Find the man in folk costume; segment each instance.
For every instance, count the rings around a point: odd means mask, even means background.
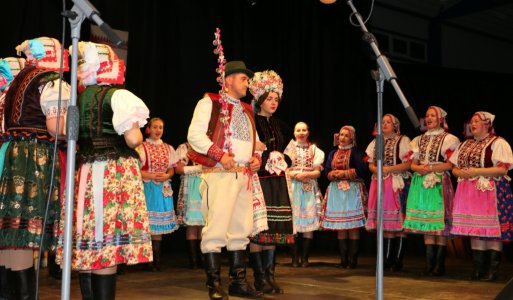
[[[233,296],[246,297],[260,297],[264,295],[250,287],[246,282],[245,250],[249,242],[249,236],[262,228],[255,228],[254,221],[259,218],[254,213],[253,207],[259,205],[258,196],[262,194],[257,175],[261,162],[260,154],[255,153],[255,146],[258,141],[251,106],[240,101],[246,94],[253,72],[246,67],[243,61],[232,61],[225,64],[220,41],[220,30],[217,29],[215,43],[219,56],[220,67],[218,71],[221,75],[218,80],[221,86],[220,94],[207,94],[197,103],[188,133],[188,141],[192,148],[188,156],[193,160],[203,165],[202,183],[199,185],[202,196],[202,210],[206,221],[202,233],[201,250],[204,256],[210,299],[229,299],[221,285],[220,266],[221,247],[227,247],[230,263],[230,279],[229,294]]]

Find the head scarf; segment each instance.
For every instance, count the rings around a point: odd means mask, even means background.
[[[17,55],[21,57],[21,53],[26,51],[30,49],[33,55],[36,60],[36,68],[45,69],[56,71],[59,71],[61,67],[61,59],[63,64],[63,71],[69,71],[68,52],[65,48],[63,52],[64,56],[61,56],[62,52],[62,47],[59,41],[53,38],[45,37],[40,37],[30,40],[26,40],[16,47]]]
[[[356,140],[355,129],[353,126],[349,125],[343,125],[337,134],[336,132],[334,135],[334,146],[338,146],[339,145],[339,141],[338,141],[340,133],[340,131],[342,131],[344,129],[348,130],[350,135],[351,140],[351,144],[350,145],[354,147],[356,146]]]
[[[96,69],[96,77],[97,83],[119,84],[123,84],[125,80],[125,65],[123,60],[119,58],[109,45],[90,42],[79,42],[78,47],[78,57],[81,63],[91,65],[95,71]]]
[[[427,110],[432,109],[435,111],[437,118],[439,122],[439,126],[445,130],[443,131],[448,131],[448,127],[446,119],[447,113],[445,110],[440,107],[436,106],[429,106]]]
[[[477,111],[479,112],[475,112],[473,116],[477,115],[480,119],[484,121],[488,124],[489,124],[488,132],[491,134],[495,134],[495,131],[493,126],[493,122],[495,118],[495,115],[485,111]]]
[[[385,114],[384,116],[383,114],[383,119],[387,116],[391,118],[394,128],[394,132],[399,135],[400,133],[400,121],[394,115],[390,114]],[[372,133],[373,136],[377,136],[378,131],[377,128],[377,123],[375,123],[374,129]]]

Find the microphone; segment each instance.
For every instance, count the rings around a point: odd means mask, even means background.
[[[112,28],[100,18],[100,14],[96,8],[87,0],[72,0],[76,7],[78,7],[84,14],[87,18],[96,23],[114,45],[119,46],[123,44],[123,39],[119,38]]]

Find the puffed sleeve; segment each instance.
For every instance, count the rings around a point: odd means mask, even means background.
[[[412,157],[412,153],[411,144],[410,146],[411,141],[409,137],[403,135],[400,140],[399,143],[399,156],[402,162],[404,162],[411,161]]]
[[[510,171],[513,167],[513,157],[512,150],[508,142],[504,138],[500,137],[493,142],[492,147],[492,155],[491,159],[494,166],[505,166]]]
[[[137,122],[139,127],[142,127],[146,124],[149,117],[149,110],[143,101],[138,97],[126,89],[120,89],[115,91],[112,96],[111,105],[113,112],[113,116],[112,120],[114,128],[118,135],[123,135],[124,132],[132,128],[133,124]]]
[[[186,144],[184,142],[177,147],[176,152],[177,158],[185,165],[187,165],[189,161],[189,160],[187,156],[188,149]]]
[[[67,111],[71,94],[70,92],[71,88],[67,82],[56,79],[45,84],[41,91],[40,101],[40,105],[43,112],[47,119],[55,118],[57,116],[57,112],[59,108],[59,87],[61,83],[61,91],[60,98],[61,102],[60,107],[60,116],[66,117]]]
[[[178,162],[179,162],[179,158],[175,150],[171,145],[167,144],[167,147],[168,145],[170,151],[169,160],[170,164],[169,164],[168,168],[175,167]]]
[[[288,156],[293,160],[293,158],[295,155],[296,149],[295,151],[296,145],[296,144],[294,140],[290,140],[290,141],[284,150],[284,152],[283,153]]]
[[[412,157],[414,160],[418,160],[419,158],[419,148],[418,144],[421,137],[422,136],[417,136],[410,142],[410,146],[412,153]]]
[[[461,147],[465,142],[463,142],[458,145],[456,149],[449,158],[449,162],[450,162],[455,166],[459,168],[458,163],[458,158]]]
[[[147,165],[146,164],[146,152],[144,147],[144,143],[136,147],[136,149],[135,149],[139,156],[139,158],[141,162],[141,166]]]
[[[441,154],[445,161],[447,161],[458,147],[460,143],[459,139],[455,136],[451,134],[448,134],[445,138],[442,145],[441,150]]]
[[[313,167],[317,167],[320,166],[322,170],[325,157],[325,153],[319,148],[317,146],[313,146],[315,147],[314,150]]]
[[[367,147],[365,152],[368,158],[368,163],[375,163],[376,159],[375,158],[376,139],[375,139],[369,143],[368,147]]]

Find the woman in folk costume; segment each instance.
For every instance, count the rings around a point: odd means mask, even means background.
[[[356,141],[355,130],[353,126],[347,125],[342,127],[336,137],[337,149],[331,151],[327,159],[324,172],[330,181],[330,183],[326,191],[320,228],[327,230],[336,230],[341,258],[340,268],[354,268],[357,266],[358,249],[358,244],[360,236],[360,228],[365,227],[365,219],[364,208],[367,201],[367,189],[365,185],[364,180],[368,172],[368,167],[365,161],[363,152],[356,148]]]
[[[383,166],[382,170],[383,176],[382,194],[384,245],[384,269],[390,268],[394,271],[398,271],[402,270],[406,243],[406,235],[403,230],[403,225],[406,202],[411,177],[410,168],[412,151],[411,153],[410,139],[406,136],[400,133],[400,123],[398,119],[391,114],[384,114],[382,121],[382,132],[384,137],[383,162]],[[377,175],[376,140],[374,139],[368,146],[366,150],[370,170],[373,174],[369,191],[368,216],[366,227],[368,231],[377,231]]]
[[[68,70],[68,60],[67,51],[61,58],[61,45],[56,39],[45,37],[25,41],[16,47],[18,54],[24,53],[26,60],[25,66],[11,82],[5,96],[4,116],[5,132],[2,139],[3,144],[0,153],[0,161],[3,165],[0,169],[0,250],[0,280],[2,284],[0,294],[7,299],[35,299],[36,292],[33,253],[35,248],[41,247],[45,250],[54,249],[57,243],[56,229],[60,218],[60,207],[61,165],[65,160],[65,152],[57,150],[58,157],[54,157],[55,147],[60,148],[61,142],[56,143],[56,139],[63,139],[65,121],[70,95],[70,88],[67,82],[62,81],[59,72],[62,60],[64,72]],[[45,210],[48,204],[48,212],[45,223]]]
[[[471,237],[474,262],[473,280],[492,281],[496,280],[498,267],[500,263],[503,246],[503,242],[511,242],[513,238],[513,197],[507,172],[513,168],[513,155],[509,143],[503,138],[495,135],[493,125],[495,116],[489,112],[477,111],[470,120],[470,129],[472,137],[462,142],[449,161],[454,165],[452,172],[459,179],[454,199],[453,210],[453,222],[451,234]]]
[[[424,242],[426,246],[426,267],[424,271],[425,275],[441,276],[445,274],[445,264],[446,248],[452,220],[452,204],[454,193],[449,171],[453,166],[448,160],[459,144],[459,138],[447,132],[448,128],[446,121],[447,114],[442,108],[435,106],[430,106],[426,112],[425,121],[426,132],[419,136],[415,137],[411,143],[413,152],[413,160],[411,168],[414,173],[407,200],[406,215],[403,226],[406,232],[420,233],[424,235]]]
[[[173,198],[173,192],[171,184],[171,179],[174,174],[174,168],[178,160],[174,148],[161,140],[164,130],[164,121],[160,118],[151,118],[148,123],[146,129],[146,133],[150,136],[137,149],[141,162],[141,172],[143,180],[144,188],[152,238],[153,262],[150,267],[152,271],[161,271],[160,259],[162,235],[172,233],[178,229],[174,207]]]
[[[24,67],[25,65],[25,59],[17,57],[7,57],[0,60],[0,127],[0,133],[5,133],[5,121],[4,117],[5,99],[6,94],[9,86],[12,81]]]
[[[283,293],[283,289],[277,285],[274,278],[275,270],[275,255],[276,245],[294,244],[294,238],[291,203],[289,198],[285,176],[285,171],[291,159],[283,154],[287,141],[285,134],[289,132],[285,123],[273,116],[281,102],[283,91],[283,83],[281,78],[275,71],[267,70],[262,72],[256,72],[250,82],[249,89],[254,97],[253,104],[256,113],[255,117],[256,129],[261,140],[265,145],[265,150],[262,154],[262,162],[258,174],[264,195],[267,211],[268,225],[269,229],[258,234],[251,238],[249,260],[254,272],[255,284],[255,289],[268,293]]]
[[[152,258],[150,230],[138,154],[134,149],[142,143],[143,139],[140,127],[144,126],[149,115],[149,111],[143,101],[127,90],[112,85],[124,83],[124,62],[118,58],[109,46],[87,42],[79,42],[78,49],[79,58],[82,62],[78,71],[79,84],[86,88],[79,95],[78,104],[80,115],[75,197],[72,257],[71,268],[79,271],[79,280],[83,299],[115,299],[115,292],[117,263],[130,265],[149,262]],[[57,251],[58,261],[62,263],[62,243]],[[61,221],[61,231],[64,226]]]
[[[200,267],[202,263],[202,259],[200,247],[202,229],[205,224],[201,208],[202,200],[199,188],[201,181],[201,176],[202,166],[193,162],[187,156],[190,146],[188,143],[182,143],[177,148],[176,152],[178,160],[177,164],[175,168],[175,172],[180,175],[180,184],[176,209],[177,213],[177,225],[186,226],[186,238],[188,246],[189,266],[192,270]]]
[[[297,236],[292,265],[294,267],[301,266],[306,268],[309,264],[308,257],[310,245],[313,238],[313,232],[319,228],[321,209],[322,195],[319,189],[317,180],[320,176],[323,169],[323,164],[325,155],[323,151],[309,141],[309,136],[310,132],[307,124],[303,122],[298,122],[295,126],[294,133],[295,140],[291,140],[283,153],[291,158],[292,163],[286,172],[287,182],[289,194],[292,204],[293,220],[295,231],[302,234],[302,240]],[[299,249],[301,247],[301,261],[300,263]]]

